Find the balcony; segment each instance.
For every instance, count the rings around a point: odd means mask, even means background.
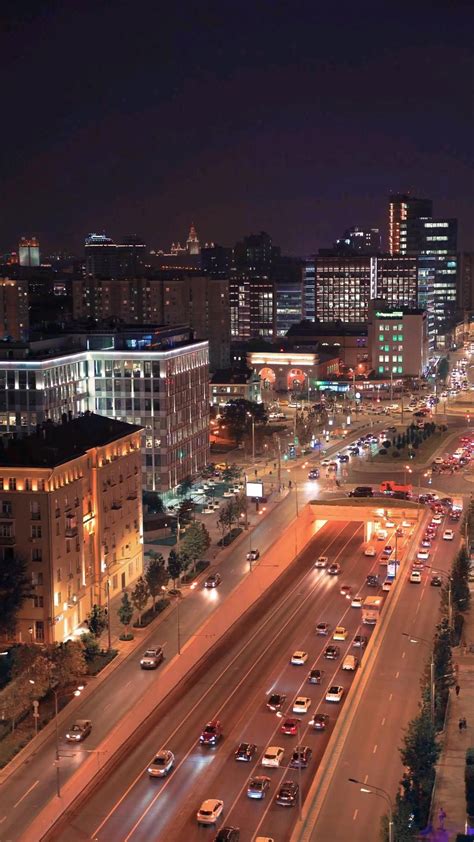
[[[36,521],[42,520],[41,519],[41,513],[39,512],[31,512],[30,515],[31,520]]]
[[[136,492],[132,492],[127,495],[127,500],[136,500],[137,498],[137,494]]]
[[[111,507],[112,510],[118,510],[122,508],[122,503],[119,501],[114,501]]]
[[[66,526],[65,531],[65,537],[70,538],[76,537],[78,534],[78,530],[77,526]]]
[[[0,520],[12,520],[13,514],[11,510],[9,511],[11,512],[0,512]]]
[[[14,536],[1,536],[0,534],[0,546],[11,546],[15,545],[16,541],[16,537]]]

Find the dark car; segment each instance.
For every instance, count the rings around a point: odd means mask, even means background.
[[[222,736],[222,729],[221,724],[219,720],[213,720],[206,724],[206,725],[201,733],[200,738],[200,743],[208,745],[215,745]]]
[[[90,733],[92,728],[92,724],[91,720],[77,719],[69,731],[65,735],[67,742],[79,742],[85,739]]]
[[[349,492],[349,496],[354,497],[373,497],[374,493],[372,488],[367,486],[360,486],[355,488]]]
[[[368,587],[378,587],[379,583],[378,575],[374,574],[368,574],[366,578],[366,583]]]
[[[331,564],[330,564],[328,568],[327,569],[328,574],[333,575],[337,575],[341,573],[341,568],[339,564],[340,563],[335,562]]]
[[[312,756],[312,751],[310,747],[306,746],[297,746],[293,752],[290,762],[290,768],[307,768]]]
[[[309,471],[308,475],[308,479],[310,480],[314,480],[319,479],[320,475],[320,473],[318,469],[313,469]]]
[[[442,585],[442,578],[436,575],[431,576],[431,583],[430,581],[431,586],[436,587],[441,587]]]
[[[329,720],[329,715],[322,713],[316,714],[310,723],[314,730],[322,731],[326,729],[327,724]]]
[[[256,751],[256,745],[252,743],[241,742],[235,752],[235,760],[240,761],[249,762],[253,757]]]
[[[209,589],[217,587],[221,582],[221,577],[219,573],[215,573],[208,576],[204,583],[204,587]]]
[[[333,645],[328,645],[324,651],[324,657],[327,659],[334,660],[338,658],[340,654],[340,647]]]
[[[352,645],[356,647],[362,648],[366,646],[368,640],[366,636],[358,634],[354,637]]]
[[[308,683],[313,684],[320,684],[321,682],[322,674],[321,670],[317,669],[313,669],[309,672],[308,679]]]
[[[286,699],[286,695],[278,693],[272,693],[269,697],[267,703],[267,708],[274,712],[281,710],[285,703]]]
[[[352,446],[354,447],[349,448],[349,453],[354,456],[357,455],[359,455],[359,448],[356,446]]]
[[[298,797],[299,787],[297,783],[293,781],[286,781],[280,786],[275,799],[277,804],[283,806],[294,806]]]
[[[338,458],[339,462],[344,463],[348,462],[349,460],[349,456],[346,454],[339,454],[337,458]]]
[[[214,842],[239,842],[240,838],[240,832],[239,828],[230,826],[225,826],[220,829],[214,839]]]
[[[316,629],[316,634],[320,636],[325,636],[329,635],[330,627],[329,623],[325,622],[321,622],[317,624]]]

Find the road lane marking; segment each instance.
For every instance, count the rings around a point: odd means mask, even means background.
[[[383,727],[386,721],[386,719],[384,716],[381,721],[381,724]]]
[[[30,787],[24,794],[13,806],[13,808],[16,808],[28,795],[39,783],[39,779],[37,781],[30,786]]]
[[[6,820],[7,816],[6,815],[4,816],[0,819],[0,824],[1,824]]]
[[[418,613],[421,603],[421,597],[419,601],[419,602],[416,608],[415,615]]]
[[[358,808],[356,808],[353,815],[353,821],[356,820],[358,813]]]
[[[368,780],[368,774],[367,774],[364,779],[364,784],[366,784]]]
[[[406,654],[405,651],[404,651],[401,656],[402,659],[404,659]]]
[[[375,744],[373,749],[373,753],[374,755],[377,751],[377,744]]]
[[[389,701],[392,701],[393,695],[393,693],[390,693],[389,697]]]
[[[396,674],[395,673],[395,678],[398,679],[400,674],[400,673],[398,670]]]
[[[224,670],[208,688],[205,695],[209,694],[222,679],[225,673],[231,670],[234,664],[251,645],[256,637],[260,635],[264,626],[271,622],[275,615],[281,611],[281,605],[279,603],[260,626],[256,630],[252,636],[234,657]],[[175,768],[173,775],[169,776],[166,781],[144,811],[124,841],[126,842],[147,814],[187,758],[195,748],[194,743],[181,761]],[[93,833],[92,838],[96,837],[113,814],[128,795],[146,771],[149,763],[139,773]],[[259,660],[263,658],[269,648],[275,644],[273,639],[252,665],[236,687],[231,696],[227,698],[217,713],[216,717],[244,682]],[[290,615],[284,626],[280,629],[279,634],[291,623],[296,615],[300,613],[302,605],[312,597],[320,582],[319,578],[303,600]],[[169,743],[182,727],[184,723],[202,703],[204,695],[195,704],[184,719],[169,736],[165,743]],[[362,528],[360,524],[353,532],[336,556],[337,559]],[[296,593],[301,586],[301,581],[286,595],[286,603]],[[327,553],[329,549],[336,541],[341,533],[333,537],[322,552]],[[311,568],[303,578],[307,578],[313,574],[315,568]]]

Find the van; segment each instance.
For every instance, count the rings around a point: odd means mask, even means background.
[[[386,577],[384,581],[382,586],[382,590],[388,592],[391,588],[393,582],[393,578]]]
[[[343,662],[342,667],[343,670],[348,670],[352,671],[356,670],[358,662],[356,657],[352,655],[346,655]]]

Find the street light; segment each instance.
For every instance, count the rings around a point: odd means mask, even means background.
[[[252,463],[255,464],[255,420],[253,414],[249,412],[247,412],[247,416],[251,419],[252,431]]]
[[[365,794],[372,794],[385,800],[389,808],[389,842],[393,842],[394,838],[393,833],[393,802],[388,792],[382,788],[372,785],[367,782],[365,783],[351,777],[347,780],[360,786],[360,791]]]
[[[408,638],[410,643],[416,644],[421,643],[429,647],[430,649],[430,711],[432,724],[434,725],[435,719],[435,687],[434,664],[434,653],[432,644],[429,640],[419,637],[415,637],[402,631],[402,635]]]
[[[290,717],[295,720],[296,724],[297,740],[297,748],[299,751],[302,747],[300,744],[300,728],[301,720],[294,717],[292,712],[286,713],[282,713],[281,711],[277,711],[275,715],[279,718],[283,718]],[[299,817],[300,823],[302,820],[302,797],[301,774],[301,759],[299,755],[298,770],[298,801]]]
[[[445,579],[447,581],[448,601],[448,625],[450,630],[453,631],[453,623],[452,600],[452,576],[448,573],[444,571],[439,571],[432,568],[431,572],[435,575]]]

